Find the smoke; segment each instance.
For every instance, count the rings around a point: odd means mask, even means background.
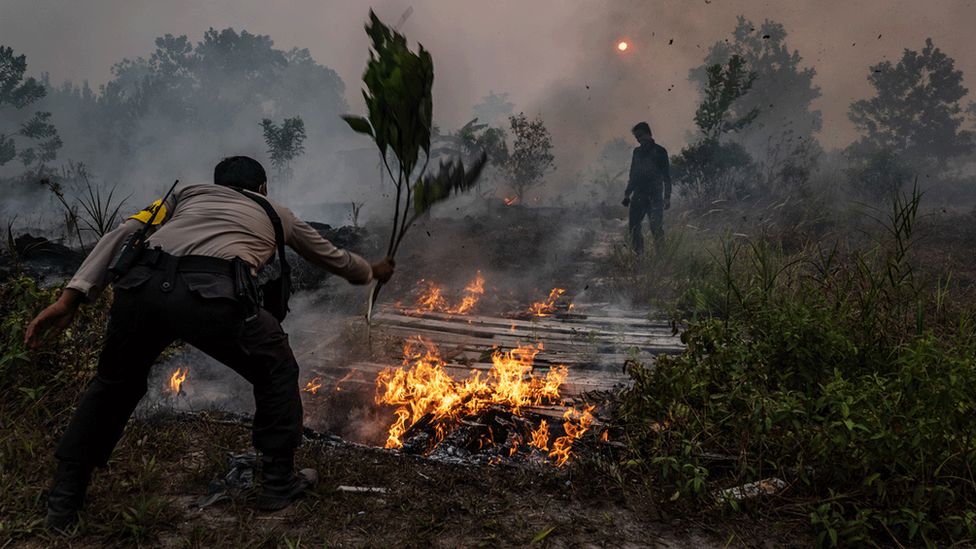
[[[676,153],[688,139],[698,92],[687,79],[688,70],[700,64],[711,44],[728,38],[740,13],[759,25],[766,18],[785,24],[789,42],[817,72],[815,83],[824,94],[812,107],[823,111],[823,128],[817,137],[826,148],[844,146],[856,137],[846,115],[849,102],[872,94],[866,78],[869,65],[884,59],[896,59],[905,47],[918,48],[930,35],[966,75],[976,74],[976,59],[971,55],[964,24],[972,2],[955,0],[933,6],[908,0],[878,3],[883,9],[814,1],[771,3],[760,0],[739,3],[629,0],[579,3],[502,1],[493,3],[386,0],[372,6],[386,22],[397,24],[409,7],[413,11],[400,27],[412,42],[420,42],[432,52],[435,62],[435,119],[444,130],[458,127],[471,118],[473,105],[490,90],[509,93],[518,111],[542,115],[554,135],[558,170],[551,178],[561,193],[608,139],[627,135],[634,122],[647,119],[660,143]],[[29,0],[7,0],[0,23],[4,43],[27,55],[31,74],[49,73],[55,85],[68,78],[77,85],[89,80],[94,90],[111,79],[110,67],[123,59],[150,55],[156,36],[185,34],[195,43],[208,28],[232,28],[270,36],[278,49],[307,48],[319,63],[334,70],[345,84],[343,94],[349,112],[363,112],[359,80],[367,58],[368,40],[361,28],[369,7],[356,3],[301,0],[280,6],[254,1],[179,2],[137,5],[119,0],[60,5],[55,10]],[[263,159],[265,148],[257,126],[260,115],[293,116],[291,109],[269,104],[270,113],[241,112],[239,120],[204,139],[186,139],[178,127],[148,125],[137,134],[131,154],[104,163],[113,168],[97,170],[108,182],[133,186],[135,202],[141,203],[178,176],[185,181],[207,181],[214,162],[227,154],[248,154]],[[368,164],[349,169],[340,153],[370,147],[368,142],[338,125],[328,128],[305,121],[311,132],[322,132],[308,141],[306,155],[295,165],[296,181],[286,198],[301,196],[309,205],[347,200],[357,193],[370,196],[362,181],[378,179]],[[68,145],[61,158],[97,164],[100,151],[82,149],[87,136],[64,127],[66,114],[51,109]],[[383,216],[375,199],[364,208],[364,214]],[[632,47],[623,55],[613,47],[619,39],[627,39]],[[302,93],[314,99],[318,89],[303,89]]]
[[[739,14],[759,25],[766,19],[784,23],[788,45],[803,57],[803,65],[817,69],[814,85],[820,86],[823,95],[811,105],[823,112],[823,128],[816,136],[825,147],[844,147],[857,136],[846,115],[850,102],[873,94],[866,78],[870,65],[885,59],[897,59],[904,48],[919,49],[930,35],[970,79],[976,71],[976,58],[970,54],[960,34],[944,31],[957,26],[954,14],[973,7],[965,2],[954,2],[936,7],[898,1],[886,12],[811,1],[786,3],[748,2],[741,3],[620,0],[606,3],[589,2],[565,14],[564,28],[557,40],[573,54],[572,68],[555,78],[542,94],[532,99],[529,111],[541,113],[553,133],[559,174],[552,179],[564,190],[575,172],[586,166],[608,139],[629,135],[629,128],[638,121],[649,121],[657,141],[674,154],[691,140],[694,128],[692,120],[699,96],[695,85],[688,81],[688,71],[700,65],[712,44],[730,39]],[[622,39],[631,45],[623,54],[614,47]]]

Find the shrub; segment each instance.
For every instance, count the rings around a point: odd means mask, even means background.
[[[713,490],[775,476],[788,481],[792,495],[800,496],[822,545],[867,543],[890,537],[895,543],[932,543],[976,537],[976,481],[972,472],[976,464],[976,368],[976,327],[970,314],[947,311],[945,287],[927,288],[911,269],[910,245],[920,198],[918,192],[896,200],[885,226],[891,237],[868,250],[814,247],[790,257],[762,240],[743,246],[728,244],[718,257],[717,278],[699,289],[699,302],[710,305],[708,318],[692,323],[682,337],[688,348],[681,356],[660,356],[652,367],[636,366],[630,370],[635,384],[625,393],[619,416],[630,440],[628,460],[675,497],[712,498]]]

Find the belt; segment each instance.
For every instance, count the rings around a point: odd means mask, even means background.
[[[175,286],[176,272],[193,273],[204,273],[222,275],[230,277],[234,285],[234,294],[236,298],[246,305],[248,314],[247,321],[255,318],[259,309],[260,296],[249,264],[239,258],[229,260],[208,256],[194,255],[176,256],[163,252],[161,248],[157,247],[145,251],[136,262],[136,265],[146,265],[155,270],[165,271],[164,279],[160,287],[165,294],[171,292]]]
[[[233,277],[235,273],[233,261],[216,257],[196,255],[174,256],[163,251],[159,248],[154,248],[145,251],[136,262],[137,265],[151,266],[155,269],[173,272],[190,272],[219,274]]]

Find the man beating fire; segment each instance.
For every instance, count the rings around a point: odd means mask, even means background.
[[[294,473],[294,452],[301,442],[303,413],[298,384],[299,368],[279,321],[284,316],[262,308],[253,276],[285,243],[310,262],[357,285],[388,281],[395,265],[390,257],[372,264],[356,254],[337,248],[285,207],[267,200],[267,177],[261,164],[249,157],[225,157],[214,169],[214,184],[183,187],[102,237],[54,304],[43,310],[28,326],[24,341],[33,348],[69,326],[80,303],[94,301],[116,274],[114,299],[96,372],[55,452],[58,465],[48,497],[47,525],[62,532],[75,526],[94,467],[105,465],[135,407],[147,391],[147,379],[151,365],[165,348],[179,338],[238,372],[254,386],[253,444],[261,453],[262,480],[256,503],[259,509],[272,512],[289,506],[318,480],[312,468]],[[147,229],[148,243],[126,272],[119,272],[113,259],[139,229]]]

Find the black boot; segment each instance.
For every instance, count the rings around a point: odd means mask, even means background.
[[[316,471],[312,469],[303,469],[296,474],[294,470],[294,459],[292,454],[281,456],[262,455],[262,482],[257,499],[257,506],[260,511],[276,511],[286,508],[302,497],[307,490],[316,484],[318,477]]]
[[[83,506],[85,495],[91,476],[93,467],[75,462],[65,461],[59,461],[52,485],[48,495],[48,508],[46,522],[48,528],[63,533],[70,532],[78,522],[78,515]]]

